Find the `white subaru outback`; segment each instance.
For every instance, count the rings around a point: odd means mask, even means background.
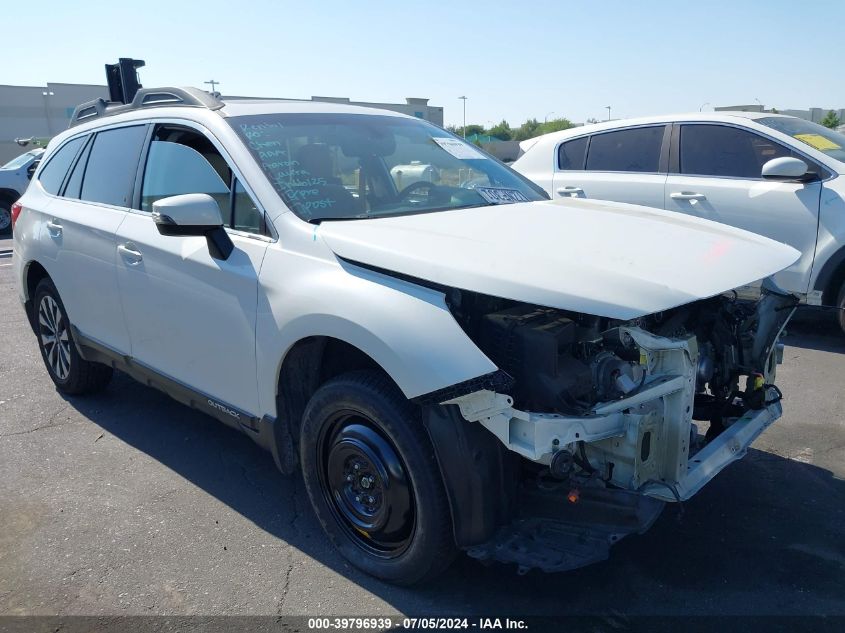
[[[406,584],[432,578],[462,549],[474,557],[551,571],[570,569],[606,558],[612,542],[650,527],[666,502],[686,500],[744,451],[781,414],[780,393],[773,383],[779,335],[797,300],[768,284],[757,303],[742,302],[730,289],[789,267],[800,254],[790,247],[739,229],[660,210],[594,201],[549,201],[540,188],[479,150],[432,124],[396,113],[332,104],[222,100],[199,90],[142,89],[128,106],[95,101],[77,108],[70,129],[54,138],[26,194],[14,206],[14,262],[19,291],[51,378],[63,394],[88,394],[105,387],[116,368],[240,430],[271,452],[283,473],[301,468],[314,510],[328,536],[350,562],[377,577]],[[704,436],[692,420],[707,421]]]

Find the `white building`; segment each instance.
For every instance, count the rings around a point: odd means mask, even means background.
[[[821,108],[815,107],[804,110],[796,109],[766,109],[762,104],[755,104],[751,105],[736,105],[715,107],[714,111],[735,111],[758,112],[774,112],[799,118],[820,124],[831,110],[834,111],[841,121],[845,121],[845,108]]]
[[[108,90],[106,86],[77,84],[49,83],[45,86],[22,86],[0,85],[0,165],[31,148],[24,148],[15,143],[15,138],[48,138],[66,129],[74,108],[80,103],[101,97],[108,99]]]

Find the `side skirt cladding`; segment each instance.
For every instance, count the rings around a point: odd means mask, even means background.
[[[268,416],[261,418],[255,416],[201,392],[195,390],[174,379],[159,373],[128,356],[123,355],[108,347],[86,337],[71,325],[73,338],[81,356],[87,360],[103,363],[123,372],[142,384],[158,389],[180,403],[205,413],[231,427],[243,432],[264,448],[272,451],[274,445],[273,438],[274,419]]]

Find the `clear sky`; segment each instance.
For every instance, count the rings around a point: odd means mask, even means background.
[[[626,1],[574,2],[556,1],[488,1],[277,0],[143,0],[82,2],[7,0],[1,9],[5,42],[0,64],[0,84],[42,85],[47,82],[104,83],[103,64],[124,56],[147,60],[140,77],[145,86],[196,85],[215,78],[224,94],[305,98],[315,95],[350,97],[354,100],[400,102],[407,96],[429,97],[432,105],[444,106],[446,124],[462,123],[460,95],[467,95],[467,121],[486,125],[504,118],[516,126],[528,117],[565,116],[579,123],[590,117],[605,119],[610,104],[613,118],[695,110],[703,106],[762,103],[779,108],[845,108],[845,0],[672,2]]]

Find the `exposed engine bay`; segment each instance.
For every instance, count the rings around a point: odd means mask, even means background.
[[[782,398],[774,383],[778,352],[777,340],[796,303],[795,298],[768,285],[757,302],[739,301],[732,292],[627,322],[528,305],[457,290],[448,295],[449,306],[459,323],[485,354],[514,381],[507,393],[480,391],[453,400],[466,420],[481,422],[511,450],[536,463],[548,466],[553,477],[564,478],[577,474],[594,475],[609,484],[630,490],[645,490],[665,500],[682,500],[701,488],[689,480],[689,459],[748,412],[764,411]],[[710,422],[705,442],[700,441],[694,419]]]
[[[446,294],[449,308],[466,333],[509,380],[494,390],[485,388],[451,398],[428,411],[427,423],[441,461],[469,478],[464,493],[450,490],[450,494],[473,502],[456,540],[476,559],[515,563],[521,573],[536,567],[550,572],[570,569],[608,558],[609,547],[627,534],[644,532],[655,522],[666,502],[688,500],[728,464],[741,458],[760,433],[781,416],[781,393],[773,383],[780,350],[778,340],[798,301],[765,281],[759,301],[740,301],[732,292],[627,322],[524,304],[453,289]],[[473,476],[463,467],[461,447],[484,445],[486,452],[474,452]],[[465,431],[448,426],[449,414],[470,424]],[[496,503],[477,501],[480,492],[494,488]],[[700,436],[694,419],[710,422],[706,436]],[[508,450],[492,451],[487,443],[497,441]],[[485,440],[477,434],[482,426],[495,437]],[[487,533],[479,525],[499,524],[494,533]],[[478,523],[470,520],[479,513],[486,519]]]

